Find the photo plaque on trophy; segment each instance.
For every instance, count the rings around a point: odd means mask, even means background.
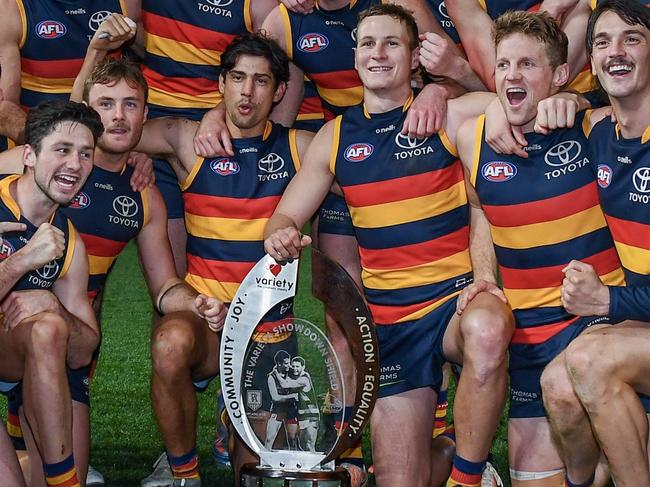
[[[261,259],[244,279],[230,306],[223,331],[220,351],[221,385],[227,410],[234,428],[245,443],[261,459],[258,465],[248,464],[242,470],[242,485],[269,486],[349,486],[349,476],[345,469],[334,467],[334,459],[355,443],[368,421],[377,396],[379,365],[377,341],[370,312],[360,290],[344,269],[314,248],[312,254],[312,294],[326,305],[329,312],[344,331],[355,366],[355,384],[346,384],[340,361],[323,328],[303,319],[292,316],[258,325],[270,310],[289,305],[297,290],[299,260],[280,265],[268,255]],[[349,418],[344,417],[346,405],[354,404]],[[352,401],[350,390],[357,390]]]

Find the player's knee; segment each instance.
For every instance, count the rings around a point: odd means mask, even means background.
[[[486,373],[490,373],[504,364],[506,351],[512,332],[512,324],[507,314],[498,312],[494,314],[491,310],[482,308],[472,310],[461,322],[464,346],[464,356],[474,364],[475,368],[482,369]]]
[[[569,345],[566,352],[566,360],[569,376],[580,398],[588,401],[590,396],[600,399],[604,388],[608,388],[612,386],[611,382],[616,370],[615,358],[609,354],[603,352],[606,348],[606,344],[597,336],[583,335]]]
[[[191,357],[195,342],[195,337],[191,327],[188,326],[180,320],[170,320],[160,325],[153,335],[151,344],[153,368],[158,375],[173,375],[189,366],[189,362]]]
[[[564,418],[568,419],[572,411],[581,409],[581,407],[574,392],[572,384],[568,376],[564,362],[553,362],[546,367],[541,376],[540,382],[544,404],[546,409],[551,416],[561,414]]]
[[[33,322],[30,335],[29,347],[31,352],[41,359],[58,359],[65,358],[67,350],[67,345],[70,333],[69,326],[61,316],[53,313],[42,313],[39,318]]]

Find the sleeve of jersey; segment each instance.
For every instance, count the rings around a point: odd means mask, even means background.
[[[614,286],[609,286],[610,298],[610,310],[609,314],[612,321],[617,322],[627,320],[650,321],[650,286],[638,286],[634,287]]]

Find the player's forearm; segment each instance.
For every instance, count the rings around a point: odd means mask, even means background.
[[[11,291],[14,286],[23,275],[31,269],[27,269],[21,256],[18,252],[11,255],[2,261],[0,263],[0,300],[4,299]]]
[[[70,334],[67,358],[67,363],[70,368],[74,369],[88,365],[91,362],[93,354],[99,345],[100,341],[100,332],[76,316],[71,313],[61,305],[61,314],[69,326]]]
[[[0,104],[0,134],[8,137],[18,144],[22,144],[24,140],[24,132],[26,117],[26,113],[16,104],[10,101],[2,101]]]
[[[276,211],[268,221],[264,231],[264,237],[265,239],[277,231],[282,229],[289,228],[289,227],[299,229],[297,223],[291,218],[283,214]]]
[[[88,49],[81,68],[74,82],[72,91],[70,97],[70,101],[83,102],[83,94],[85,82],[98,64],[106,57],[107,51],[94,49],[89,47]]]
[[[474,278],[475,281],[480,280],[497,283],[497,263],[488,222],[481,209],[475,208],[471,208],[470,241],[470,253]]]
[[[162,293],[156,303],[159,312],[164,315],[167,314],[180,311],[187,311],[196,312],[196,308],[194,304],[196,298],[198,294],[197,291],[180,279],[167,290]]]
[[[609,292],[609,316],[613,321],[634,320],[650,322],[650,286],[625,287],[621,286],[608,286]]]

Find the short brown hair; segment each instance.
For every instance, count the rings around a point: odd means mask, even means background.
[[[142,89],[146,102],[148,95],[148,85],[138,65],[126,59],[122,58],[115,59],[108,58],[98,64],[84,83],[83,99],[87,104],[90,90],[95,84],[110,85],[115,84],[124,79],[130,87],[138,87]]]
[[[561,30],[560,26],[547,12],[508,11],[496,19],[493,30],[493,36],[495,47],[508,36],[518,33],[535,38],[546,45],[547,54],[550,64],[553,69],[567,62],[568,50],[568,40],[566,34]]]
[[[357,27],[361,22],[367,18],[375,16],[389,16],[401,22],[406,26],[409,39],[409,45],[412,50],[419,46],[419,42],[418,29],[417,24],[411,12],[403,7],[395,4],[379,4],[371,7],[361,12],[358,17]]]

